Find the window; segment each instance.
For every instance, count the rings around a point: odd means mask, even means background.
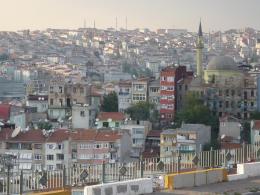
[[[84,111],[80,111],[80,115],[81,117],[85,117],[85,112]]]
[[[52,160],[50,161],[54,160],[54,155],[47,155],[47,160]]]
[[[81,87],[80,90],[80,94],[83,94],[84,92],[84,88]]]
[[[63,149],[64,147],[64,145],[62,144],[58,144],[57,146],[59,150]]]
[[[63,168],[63,164],[56,164],[56,169],[58,170],[62,170]]]
[[[57,154],[56,156],[57,160],[64,160],[64,154]]]
[[[54,149],[54,145],[53,144],[49,144],[46,146],[50,149]]]
[[[100,144],[96,144],[96,148],[98,149],[102,147],[101,146]]]
[[[115,125],[115,127],[119,127],[119,122],[116,122]]]
[[[143,91],[145,87],[143,86],[145,85],[137,84],[135,85],[134,86],[135,91]]]
[[[166,81],[167,77],[163,76],[161,77],[161,81]]]
[[[167,82],[174,82],[174,77],[173,76],[169,76],[168,78],[167,76]]]
[[[50,99],[50,105],[53,105],[53,99]]]
[[[63,89],[62,86],[59,86],[59,93],[63,93]]]
[[[76,87],[73,87],[73,93],[76,93],[77,91]]]
[[[229,108],[229,101],[226,101],[226,108]]]
[[[54,166],[52,165],[47,165],[47,170],[49,171],[54,170]]]
[[[133,94],[133,100],[136,101],[145,101],[146,99],[146,98],[145,94]]]
[[[53,93],[53,86],[51,86],[50,89],[50,93]]]
[[[251,107],[254,107],[254,102],[251,102]]]
[[[42,149],[42,144],[34,144],[34,149]]]
[[[222,101],[219,101],[219,108],[222,108]]]
[[[42,165],[40,164],[34,164],[34,168],[35,172],[37,169],[38,171],[42,170]]]
[[[219,90],[219,96],[222,96],[222,90]]]
[[[235,90],[232,90],[231,93],[232,96],[236,95],[235,94]]]
[[[226,96],[229,96],[229,90],[227,88],[226,92]]]
[[[37,160],[42,160],[42,155],[40,154],[35,154],[34,159]]]
[[[151,92],[155,93],[159,92],[159,88],[155,87],[152,87],[150,88]]]
[[[251,90],[251,97],[254,97],[254,90]]]
[[[63,101],[64,100],[60,99],[59,98],[60,106],[63,106]]]
[[[107,122],[103,122],[103,127],[107,128],[108,126],[109,128],[109,123]]]

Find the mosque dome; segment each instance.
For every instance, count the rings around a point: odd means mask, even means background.
[[[212,58],[208,65],[207,70],[232,70],[236,71],[238,70],[238,66],[237,65],[233,59],[232,57],[226,56],[217,56]]]

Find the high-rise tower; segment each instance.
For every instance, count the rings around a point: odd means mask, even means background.
[[[196,48],[196,53],[197,57],[196,55],[197,71],[197,76],[199,77],[203,77],[203,73],[202,60],[202,51],[204,47],[203,40],[203,35],[202,30],[201,21],[200,21],[198,33]]]

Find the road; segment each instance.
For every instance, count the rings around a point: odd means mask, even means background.
[[[187,188],[178,190],[161,192],[157,192],[150,194],[153,195],[203,195],[221,195],[219,194],[230,195],[237,194],[237,195],[241,194],[260,195],[260,177],[253,177],[255,178],[251,178],[243,180],[228,182],[206,185],[198,187]]]

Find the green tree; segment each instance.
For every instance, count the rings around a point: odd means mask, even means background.
[[[156,112],[154,115],[150,113],[153,111],[154,107],[154,105],[148,102],[139,102],[135,104],[134,104],[126,110],[126,114],[127,112],[133,120],[148,120],[152,117],[156,117]]]
[[[250,139],[251,141],[250,136],[250,131],[251,127],[250,126],[250,122],[245,121],[242,125],[243,127],[243,129],[241,133],[241,139],[245,142],[249,144],[250,144]]]
[[[193,93],[188,93],[185,98],[184,107],[181,111],[176,113],[175,122],[175,127],[180,127],[183,121],[185,123],[204,124],[210,126],[211,126],[211,141],[208,145],[210,146],[208,147],[218,148],[219,145],[217,141],[218,137],[219,127],[219,121],[217,117],[212,114],[208,107],[203,104],[203,100],[202,100],[197,96]]]
[[[251,112],[250,119],[253,120],[260,120],[260,112],[253,112],[252,114]]]
[[[116,92],[113,92],[107,95],[104,95],[103,100],[103,102],[101,106],[101,110],[105,112],[118,112],[118,98]]]
[[[48,130],[52,129],[52,124],[48,122],[41,122],[38,124],[38,128],[42,130],[44,130],[42,129]]]

